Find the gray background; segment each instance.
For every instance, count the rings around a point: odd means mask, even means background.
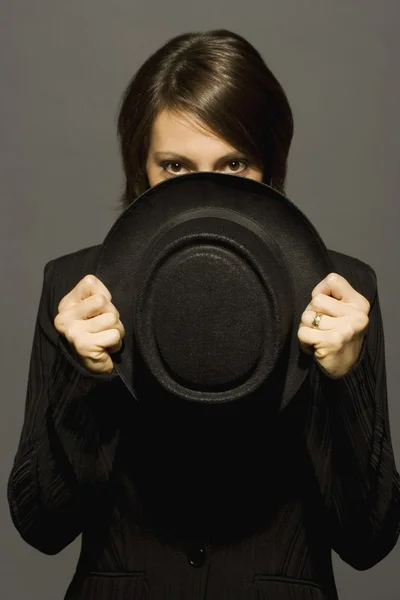
[[[290,160],[288,195],[313,220],[329,247],[357,257],[371,265],[377,272],[386,337],[388,387],[393,447],[400,467],[400,436],[398,394],[400,375],[398,366],[399,228],[398,179],[400,89],[398,75],[400,3],[396,0],[333,0],[219,1],[215,0],[152,2],[84,0],[4,0],[0,2],[1,120],[1,318],[2,416],[0,421],[1,457],[1,596],[6,600],[61,600],[77,562],[80,538],[57,556],[44,556],[23,542],[13,527],[6,502],[6,484],[21,429],[31,344],[45,261],[93,244],[101,243],[117,214],[113,210],[123,185],[114,129],[120,95],[137,67],[168,38],[186,31],[224,27],[244,35],[258,48],[287,91],[294,113],[296,130]],[[333,555],[340,600],[400,598],[399,562],[400,545],[381,563],[367,572],[358,572]]]

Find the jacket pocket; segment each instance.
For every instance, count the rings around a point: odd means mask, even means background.
[[[77,594],[73,596],[74,600],[104,600],[149,600],[148,587],[146,577],[144,572],[90,572],[83,581]]]
[[[256,575],[254,580],[257,592],[257,600],[269,600],[273,598],[275,600],[327,600],[327,596],[324,593],[322,588],[317,584],[311,581],[272,575],[261,575]]]

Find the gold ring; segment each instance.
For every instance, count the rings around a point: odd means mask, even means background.
[[[323,314],[321,313],[316,313],[316,314],[312,322],[312,327],[317,328],[319,327]]]

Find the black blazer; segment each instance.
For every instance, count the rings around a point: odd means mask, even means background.
[[[371,267],[352,257],[330,251],[336,270],[371,302],[370,320],[361,358],[351,372],[342,378],[331,378],[315,361],[304,384],[286,409],[277,417],[266,414],[265,403],[210,413],[212,407],[191,407],[184,412],[148,397],[144,403],[135,402],[117,373],[93,375],[75,360],[65,339],[53,327],[59,301],[84,275],[91,272],[101,246],[94,246],[50,261],[46,266],[32,349],[23,427],[8,485],[8,499],[13,522],[25,542],[48,555],[57,554],[82,533],[82,546],[77,569],[64,598],[70,600],[201,600],[310,600],[337,599],[331,560],[331,549],[356,570],[366,570],[381,561],[394,548],[400,532],[400,479],[395,464],[389,426],[383,333],[375,273]]]

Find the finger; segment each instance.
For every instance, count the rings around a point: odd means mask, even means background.
[[[102,350],[111,348],[121,344],[121,334],[119,328],[105,330],[101,332],[90,334],[92,339]]]
[[[97,333],[102,331],[108,329],[118,328],[122,334],[124,330],[117,311],[113,312],[107,312],[91,318],[87,319],[81,321],[83,329],[90,333]]]
[[[347,325],[345,324],[342,329],[334,329],[326,331],[311,328],[303,326],[300,327],[298,331],[298,340],[305,344],[312,345],[315,350],[330,352],[339,352],[352,336],[352,334],[348,329]]]
[[[99,315],[109,313],[115,314],[116,318],[119,319],[120,317],[118,310],[108,299],[108,298],[101,293],[97,293],[86,298],[74,306],[74,313],[78,319],[90,319]]]
[[[322,313],[328,316],[333,317],[342,317],[347,316],[353,313],[356,309],[349,305],[330,296],[323,294],[319,294],[314,296],[304,311],[312,311],[315,313]]]
[[[312,297],[321,293],[331,295],[337,299],[347,301],[345,297],[353,289],[350,285],[345,278],[337,273],[331,272],[316,286],[312,292]]]
[[[317,313],[316,311],[312,310],[307,310],[303,312],[301,320],[301,325],[311,328],[316,328],[320,330],[330,330],[337,327],[337,323],[338,317],[332,317],[323,313],[318,326],[318,327],[313,326],[313,321]]]
[[[120,351],[118,350],[121,350],[123,344],[122,339],[114,346],[112,346],[108,347],[108,351],[110,354],[115,353]]]
[[[104,354],[107,349],[115,346],[121,342],[120,332],[117,328],[105,330],[97,333],[91,333],[85,332],[81,334],[74,344],[75,349],[80,356],[88,358],[95,361],[104,359]]]
[[[107,300],[102,294],[96,294],[85,299],[65,310],[58,313],[54,320],[54,324],[57,330],[67,336],[69,331],[74,324],[90,320],[105,313],[114,313],[119,320],[119,313],[114,305]]]
[[[72,320],[83,320],[90,319],[105,313],[114,313],[119,320],[119,313],[114,305],[101,293],[97,293],[86,298],[65,311],[61,313],[65,321]]]
[[[316,287],[312,290],[311,295],[313,297],[320,294],[330,295],[330,287],[327,281],[327,278],[324,278],[321,282],[320,281]]]
[[[321,331],[318,329],[312,329],[308,327],[304,326],[300,326],[298,332],[298,338],[301,343],[307,346],[315,347],[316,346],[323,346],[328,345],[327,341],[330,339],[326,337],[332,332],[328,331]]]
[[[363,310],[367,309],[367,299],[351,286],[351,285],[344,277],[337,273],[331,273],[316,286],[312,292],[313,297],[318,295],[321,293],[334,297],[336,299],[352,305]]]
[[[79,281],[77,285],[62,299],[58,307],[58,311],[61,312],[80,302],[88,297],[97,293],[102,293],[109,301],[113,300],[111,294],[107,287],[94,275],[89,274]]]

